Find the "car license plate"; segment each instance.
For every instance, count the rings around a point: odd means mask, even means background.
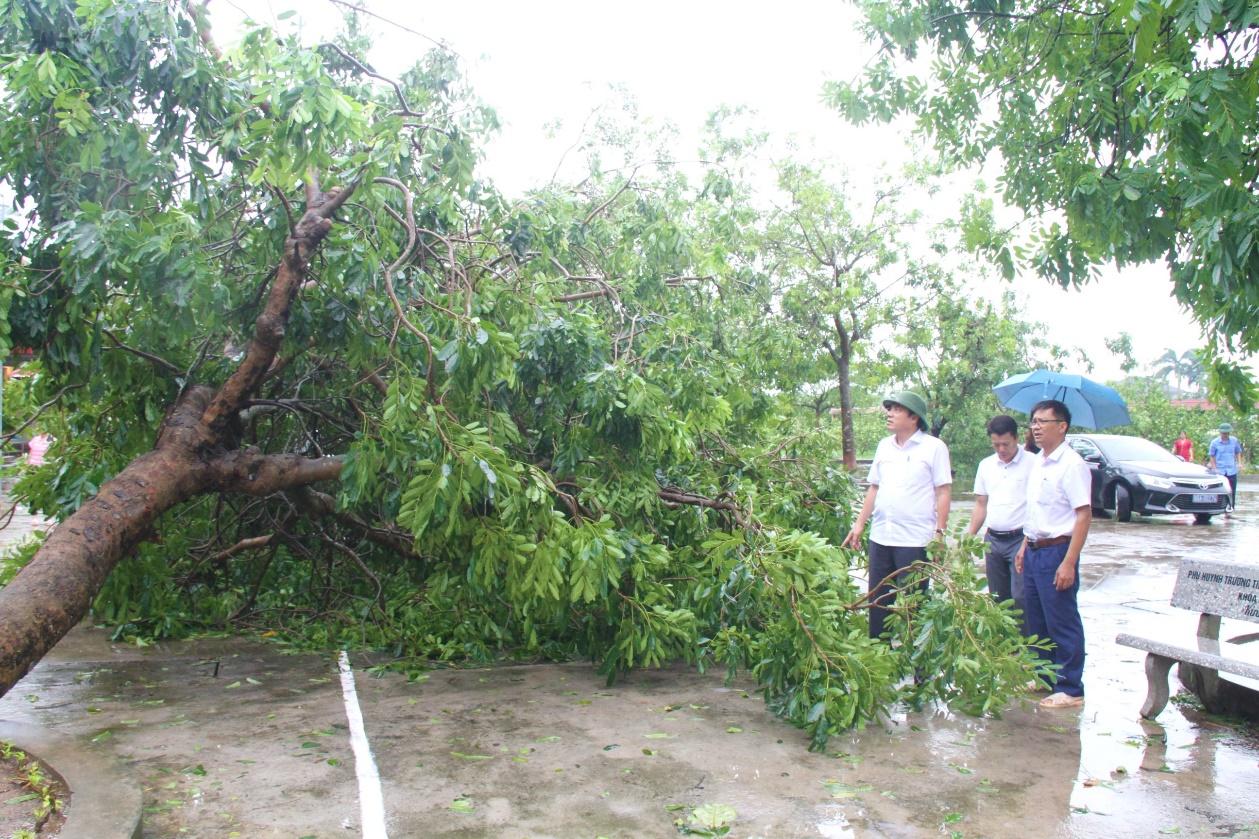
[[[1218,502],[1218,494],[1193,494],[1192,499],[1193,503],[1209,504]]]

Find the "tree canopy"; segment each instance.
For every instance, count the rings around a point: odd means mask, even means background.
[[[1247,411],[1254,403],[1255,385],[1230,354],[1259,351],[1259,247],[1254,232],[1259,221],[1259,62],[1259,7],[1247,0],[1092,0],[1077,2],[1012,0],[863,0],[864,30],[881,51],[855,83],[829,83],[826,94],[842,114],[856,123],[908,115],[946,158],[964,166],[991,159],[1002,169],[1001,190],[1005,201],[1037,220],[1038,228],[1022,242],[997,235],[985,243],[1011,275],[1020,263],[1064,287],[1091,280],[1102,263],[1125,265],[1161,261],[1169,267],[1175,294],[1202,325],[1215,392]]]
[[[0,236],[12,343],[37,350],[42,370],[34,397],[62,442],[58,461],[26,476],[18,488],[34,507],[64,520],[0,593],[0,688],[6,690],[91,607],[123,637],[176,636],[202,628],[259,628],[289,643],[374,647],[412,670],[430,661],[587,657],[609,676],[674,660],[752,672],[774,711],[809,730],[817,748],[833,733],[876,717],[898,698],[940,697],[979,712],[998,710],[1033,667],[1010,613],[976,590],[970,542],[922,571],[937,581],[930,598],[907,597],[893,625],[901,646],[867,639],[859,557],[840,549],[856,484],[835,462],[838,435],[795,409],[753,337],[763,333],[765,301],[728,256],[742,217],[716,167],[693,180],[668,161],[592,157],[588,176],[510,201],[477,174],[480,141],[496,128],[496,116],[467,89],[452,55],[435,49],[397,80],[374,71],[354,18],[338,40],[308,47],[289,34],[257,26],[223,54],[194,5],[121,0],[0,2],[0,178],[22,205]],[[914,671],[929,674],[918,686],[897,687]]]

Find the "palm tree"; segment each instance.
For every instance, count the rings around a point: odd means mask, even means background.
[[[1177,399],[1182,395],[1182,380],[1195,385],[1203,380],[1204,367],[1195,350],[1187,350],[1178,355],[1175,350],[1168,348],[1154,363],[1155,369],[1155,375],[1161,378],[1175,378]]]
[[[1203,385],[1206,379],[1206,369],[1199,351],[1189,350],[1184,355],[1189,357],[1183,373],[1186,383],[1192,386],[1195,393],[1201,393]]]

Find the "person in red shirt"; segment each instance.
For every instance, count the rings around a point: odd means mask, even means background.
[[[1187,462],[1193,462],[1193,444],[1186,431],[1182,431],[1180,436],[1173,445],[1173,453]]]

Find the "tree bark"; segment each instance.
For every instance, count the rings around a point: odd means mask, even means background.
[[[838,348],[829,342],[825,345],[835,364],[839,381],[842,441],[842,461],[845,469],[851,471],[856,470],[855,445],[855,437],[850,377],[851,373],[850,369],[853,350],[854,337],[845,327],[839,313],[832,317],[838,339]]]
[[[333,225],[329,217],[354,191],[353,187],[321,193],[314,178],[307,188],[307,211],[293,228],[245,359],[218,389],[199,385],[186,390],[162,424],[154,449],[134,460],[53,531],[31,561],[0,594],[0,696],[7,692],[68,632],[84,618],[113,568],[147,537],[156,518],[178,505],[209,491],[229,491],[260,496],[339,477],[342,466],[340,457],[306,458],[292,454],[264,454],[256,450],[236,451],[231,426],[265,377],[282,345],[292,303],[306,272],[311,254]]]
[[[50,534],[31,562],[0,593],[0,693],[6,692],[84,616],[116,563],[142,540],[157,517],[175,505],[206,490],[206,473],[191,455],[187,444],[210,394],[200,389],[190,392],[164,423],[157,449],[136,459]]]

